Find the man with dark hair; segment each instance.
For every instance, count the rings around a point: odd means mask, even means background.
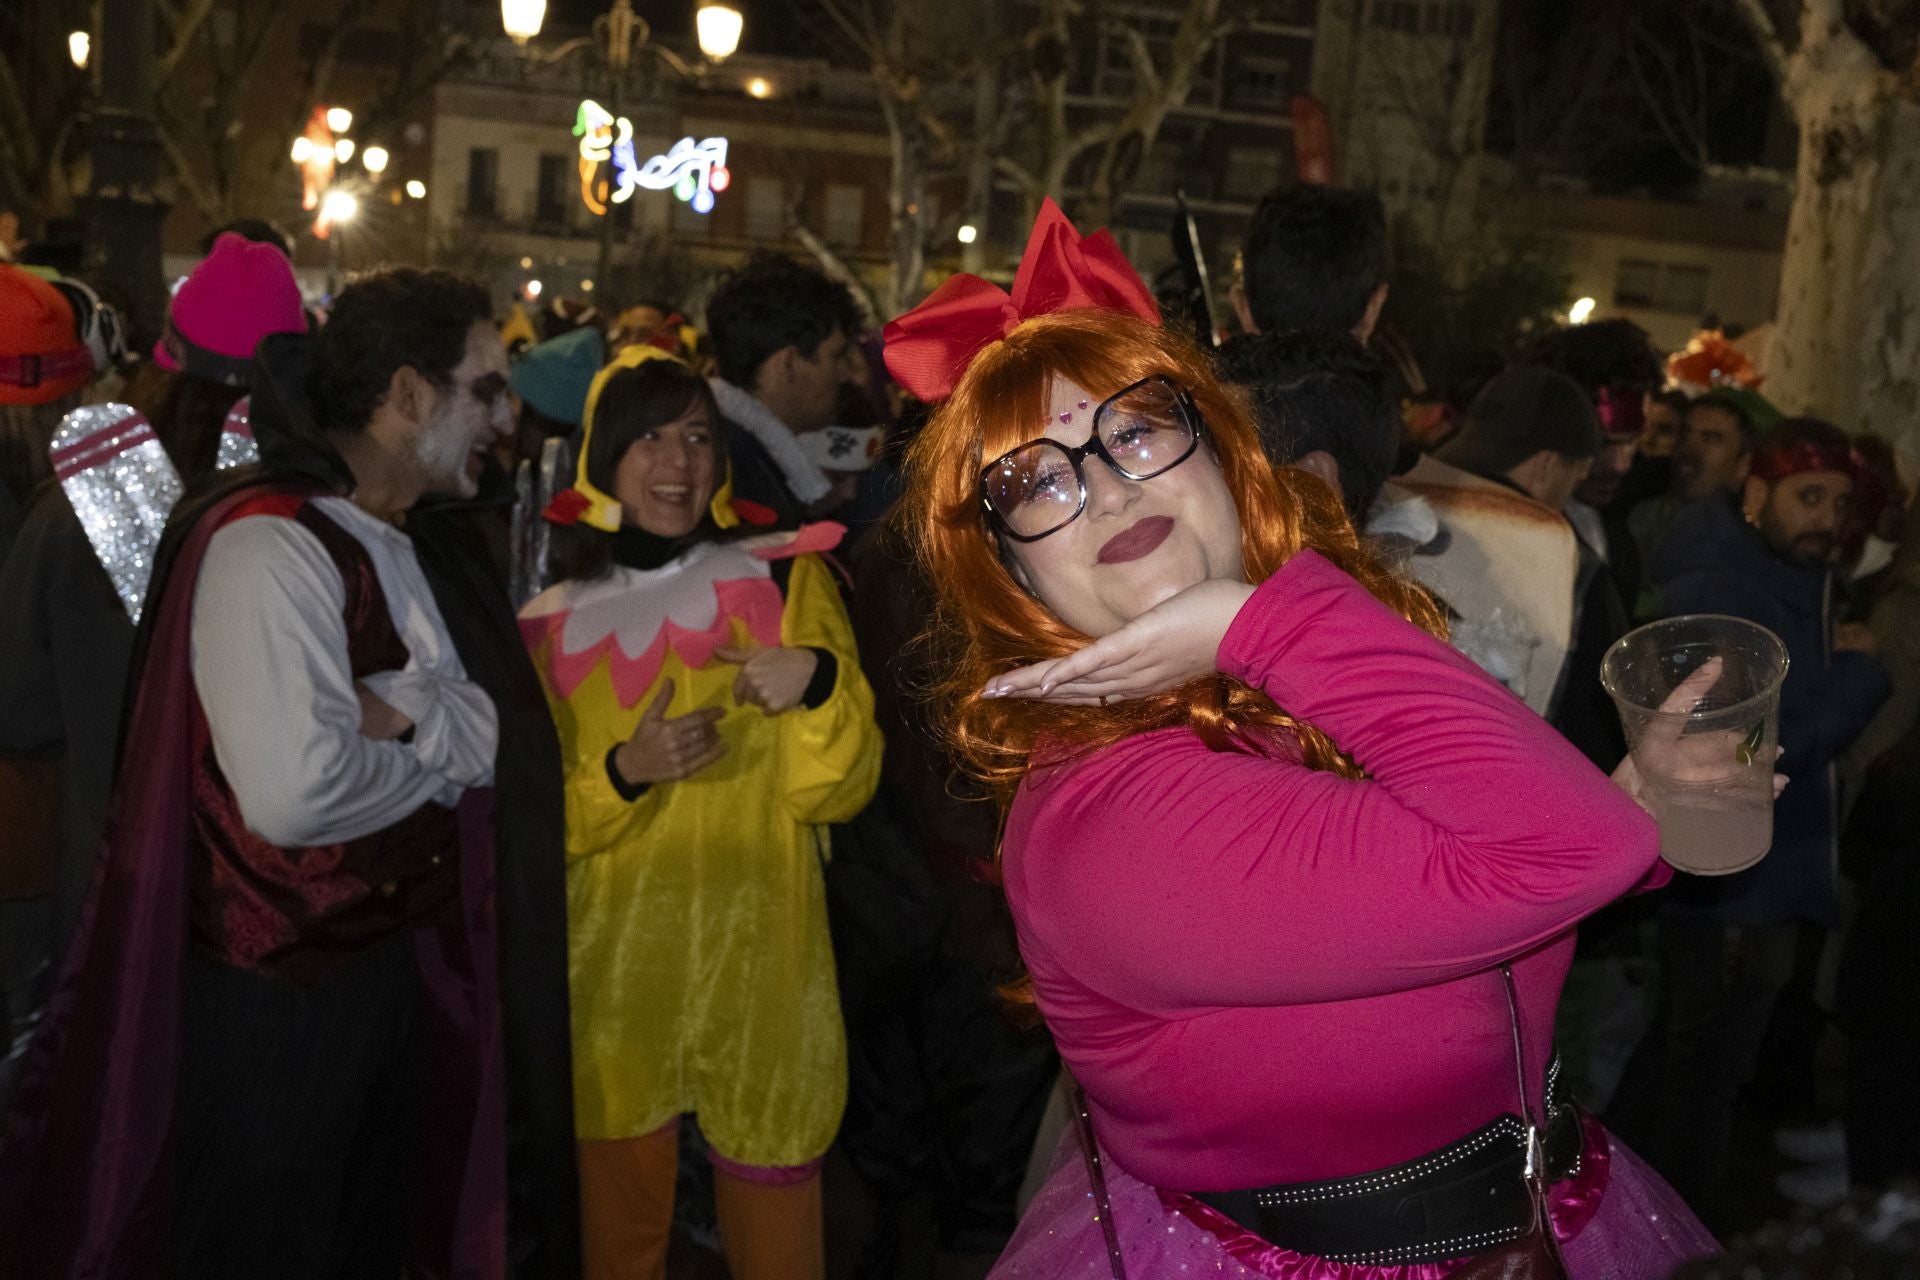
[[[273,222],[257,218],[238,218],[215,228],[202,238],[200,249],[203,256],[211,253],[220,236],[229,233],[236,234],[249,241],[266,244],[278,250],[291,261],[294,254],[294,240],[286,231]]]
[[[1866,726],[1890,688],[1868,631],[1856,623],[1835,628],[1829,612],[1833,561],[1854,489],[1854,459],[1849,437],[1828,423],[1802,417],[1779,424],[1755,454],[1739,494],[1711,497],[1682,513],[1654,559],[1665,613],[1723,613],[1761,624],[1784,641],[1790,660],[1780,699],[1779,741],[1785,749],[1777,767],[1792,781],[1775,803],[1772,847],[1764,859],[1748,870],[1715,878],[1678,874],[1662,898],[1659,922],[1660,990],[1655,1022],[1635,1053],[1608,1121],[1621,1120],[1621,1135],[1668,1179],[1710,1227],[1725,1229],[1732,1125],[1737,1096],[1755,1073],[1769,1021],[1791,975],[1801,922],[1830,927],[1837,917],[1834,798],[1830,766]]]
[[[1682,416],[1672,458],[1672,481],[1669,490],[1636,504],[1628,515],[1628,526],[1643,570],[1636,588],[1635,616],[1651,616],[1659,606],[1650,568],[1655,555],[1680,511],[1696,503],[1740,489],[1765,427],[1779,421],[1779,413],[1756,391],[1719,387],[1689,402]]]
[[[495,804],[511,802],[560,829],[557,748],[532,719],[505,720],[514,677],[497,655],[519,647],[503,600],[491,614],[462,582],[446,540],[415,545],[408,514],[424,496],[475,497],[488,448],[509,429],[505,359],[481,288],[448,274],[396,269],[348,284],[319,335],[275,334],[257,352],[252,419],[263,466],[181,504],[162,543],[141,620],[102,871],[18,1093],[0,1162],[0,1219],[37,1228],[0,1234],[0,1274],[164,1273],[197,1276],[475,1275],[571,1275],[578,1267],[568,1108],[532,1095],[566,1085],[563,857],[554,849],[549,877],[525,864],[537,851]]]
[[[719,372],[712,385],[722,413],[736,429],[732,434],[732,491],[749,523],[795,524],[806,516],[837,507],[852,495],[852,483],[832,480],[809,458],[795,437],[830,426],[840,388],[864,371],[856,339],[864,321],[850,290],[816,269],[781,255],[762,252],[724,279],[707,305],[707,328],[712,337]]]
[[[1250,333],[1302,329],[1347,331],[1364,344],[1371,336],[1387,297],[1388,245],[1384,208],[1375,193],[1318,185],[1297,184],[1278,188],[1263,198],[1255,211],[1243,246],[1241,278],[1232,290],[1234,308],[1244,330]]]
[[[1402,427],[1386,388],[1386,372],[1377,359],[1351,335],[1338,331],[1291,331],[1242,335],[1227,342],[1218,354],[1224,378],[1247,389],[1264,449],[1275,465],[1293,465],[1314,474],[1340,493],[1348,514],[1357,528],[1363,527],[1397,455]]]

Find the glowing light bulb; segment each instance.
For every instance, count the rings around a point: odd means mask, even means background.
[[[767,99],[773,94],[773,87],[769,81],[762,77],[757,76],[748,80],[745,87],[749,95],[757,99]]]
[[[351,138],[338,138],[334,145],[334,151],[337,162],[344,164],[351,160],[354,154],[356,145]]]
[[[962,224],[957,231],[957,238],[961,244],[970,245],[976,241],[978,233],[976,227],[971,224]]]
[[[1570,323],[1577,325],[1584,324],[1591,316],[1597,304],[1595,299],[1590,296],[1583,296],[1572,304],[1568,314]]]
[[[76,68],[84,70],[87,66],[90,54],[90,35],[87,31],[77,30],[70,33],[67,39],[70,58]]]
[[[744,19],[740,10],[724,3],[704,3],[696,11],[696,29],[698,44],[703,54],[717,62],[730,56],[738,49],[744,25]]]
[[[385,171],[390,161],[390,154],[386,148],[377,145],[367,146],[362,155],[362,162],[368,172],[377,175]]]
[[[294,163],[304,165],[312,159],[315,149],[312,140],[304,135],[300,135],[294,139],[291,150],[291,158]]]
[[[423,199],[427,193],[427,188],[422,181],[416,179],[407,181],[405,188],[407,196],[414,199]]]
[[[342,107],[334,107],[327,110],[325,118],[328,128],[336,134],[346,133],[351,127],[354,115],[349,109]]]
[[[538,298],[542,291],[543,286],[541,281],[537,279],[528,280],[525,286],[525,292],[529,298]]]
[[[337,224],[349,222],[357,215],[359,204],[357,198],[345,191],[334,190],[328,192],[321,202],[321,218],[327,222]]]

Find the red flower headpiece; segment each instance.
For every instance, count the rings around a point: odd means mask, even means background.
[[[1692,337],[1684,351],[1672,355],[1667,361],[1666,372],[1671,381],[1709,388],[1728,386],[1750,389],[1757,388],[1764,380],[1746,354],[1731,344],[1720,330],[1703,330]]]
[[[1044,199],[1010,294],[984,279],[966,273],[953,275],[916,308],[885,326],[885,361],[895,380],[920,400],[931,403],[948,397],[978,353],[1028,319],[1064,310],[1110,309],[1128,312],[1158,326],[1162,319],[1153,297],[1107,230],[1082,238],[1052,199]]]

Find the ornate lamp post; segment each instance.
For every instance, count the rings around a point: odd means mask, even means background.
[[[649,51],[678,75],[696,80],[704,73],[704,65],[692,65],[664,46],[653,43],[651,26],[633,11],[630,0],[614,0],[610,10],[594,21],[593,35],[570,40],[551,51],[527,54],[538,62],[554,62],[590,44],[600,42],[609,72],[608,113],[618,120],[621,113],[621,89],[635,51]],[[695,11],[695,31],[703,57],[717,63],[732,55],[738,48],[745,21],[739,9],[718,0],[704,0]],[[523,49],[539,34],[547,7],[546,0],[501,0],[503,30]],[[596,283],[608,279],[612,248],[613,221],[609,201],[600,216]]]

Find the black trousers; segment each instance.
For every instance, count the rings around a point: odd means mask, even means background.
[[[1001,891],[968,881],[944,884],[950,911],[941,947],[892,1000],[848,1020],[849,1100],[841,1137],[843,1148],[878,1203],[877,1253],[871,1249],[873,1274],[892,1274],[883,1263],[906,1201],[929,1195],[939,1247],[955,1253],[998,1253],[1017,1225],[1017,1195],[1058,1068],[1057,1054],[1043,1028],[1014,1026],[996,985],[1017,973],[1017,948]]]
[[[1670,913],[1658,920],[1659,992],[1654,1022],[1633,1055],[1606,1117],[1607,1125],[1669,1181],[1711,1230],[1725,1231],[1728,1221],[1728,1178],[1736,1104],[1742,1090],[1753,1077],[1775,1005],[1792,972],[1798,927],[1794,922],[1736,927]]]
[[[174,1273],[184,1280],[397,1280],[412,1244],[413,1197],[420,1178],[424,1061],[421,992],[410,929],[352,958],[336,973],[314,985],[289,982],[230,967],[198,955],[191,958],[185,985],[175,1150]]]

